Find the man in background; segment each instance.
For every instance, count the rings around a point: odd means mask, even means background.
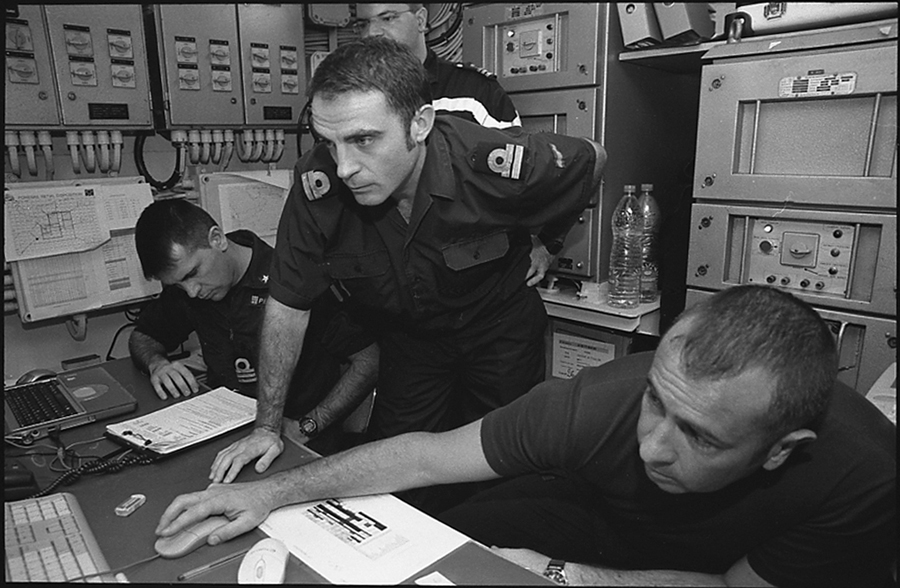
[[[183,361],[169,359],[166,355],[188,339],[196,331],[206,366],[206,384],[212,388],[225,386],[255,398],[258,379],[259,332],[269,288],[272,248],[249,230],[237,230],[226,235],[206,211],[180,198],[156,201],[143,211],[137,223],[135,240],[145,277],[162,281],[164,288],[160,296],[144,306],[128,344],[135,365],[149,374],[152,386],[161,399],[191,395],[199,391],[196,377]],[[284,411],[286,417],[298,420],[300,431],[306,439],[319,438],[313,445],[324,454],[340,449],[340,427],[329,427],[345,418],[371,390],[377,375],[377,347],[372,338],[350,320],[329,291],[316,301],[305,348],[294,373]]]
[[[360,3],[356,5],[356,19],[354,25],[361,37],[386,36],[406,46],[423,64],[427,73],[436,114],[450,114],[490,128],[502,129],[521,125],[521,119],[512,101],[493,74],[470,64],[451,62],[438,56],[426,43],[426,33],[428,29],[428,8],[426,4],[416,3],[374,4]],[[531,265],[526,276],[527,286],[535,286],[543,279],[553,260],[553,256],[562,249],[564,238],[546,245],[536,238],[532,240]]]

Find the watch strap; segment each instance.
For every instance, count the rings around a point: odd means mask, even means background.
[[[568,580],[565,571],[565,561],[558,559],[551,559],[543,573],[544,576],[556,583],[562,585],[568,585]]]

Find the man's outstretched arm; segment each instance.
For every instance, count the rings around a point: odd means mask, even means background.
[[[217,514],[225,515],[232,521],[213,533],[208,540],[213,545],[246,532],[258,526],[272,510],[286,505],[320,499],[385,493],[432,485],[493,479],[499,477],[489,465],[482,450],[480,430],[483,421],[479,420],[454,430],[442,433],[409,433],[357,447],[254,482],[233,484],[212,484],[203,491],[178,496],[163,513],[156,530],[157,535],[169,536],[198,521]]]

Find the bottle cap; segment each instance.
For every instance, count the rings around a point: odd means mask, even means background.
[[[641,184],[641,190],[644,191],[651,191],[653,188],[653,184],[647,183],[645,184]]]

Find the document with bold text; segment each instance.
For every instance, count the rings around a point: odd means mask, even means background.
[[[399,584],[468,541],[464,535],[391,495],[376,495],[362,497],[323,500],[284,507],[272,512],[260,527],[265,533],[282,541],[296,557],[333,584]]]

